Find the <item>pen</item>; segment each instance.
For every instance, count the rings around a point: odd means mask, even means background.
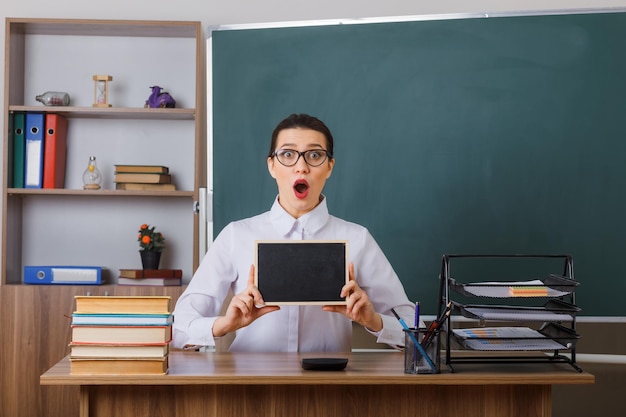
[[[417,340],[415,336],[404,320],[399,316],[393,308],[390,310],[400,323],[404,329],[409,335],[416,348],[427,362],[431,368],[433,372],[436,372],[436,368],[434,364],[421,345]]]
[[[419,312],[420,307],[420,303],[419,301],[415,303],[415,313],[414,326],[416,329],[419,328],[420,320],[420,310]]]
[[[415,309],[414,324],[414,328],[419,330],[420,324],[419,314],[420,315],[419,309],[420,305],[419,301],[415,303]],[[417,352],[418,354],[417,348],[414,352],[414,360],[413,358],[414,364],[417,360]]]

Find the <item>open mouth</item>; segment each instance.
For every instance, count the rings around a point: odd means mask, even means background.
[[[308,195],[309,185],[307,181],[303,179],[299,180],[295,180],[293,187],[296,197],[300,198],[304,198]]]

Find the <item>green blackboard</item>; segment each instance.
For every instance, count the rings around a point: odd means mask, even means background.
[[[425,312],[435,312],[441,256],[445,253],[565,253],[573,255],[575,276],[581,283],[576,296],[585,316],[626,316],[626,265],[624,261],[626,238],[626,13],[582,14],[525,16],[270,28],[217,30],[212,33],[213,166],[214,184],[214,229],[216,234],[230,221],[267,211],[278,191],[265,166],[270,134],[276,123],[292,112],[307,112],[327,122],[335,137],[336,167],[325,191],[332,214],[366,226],[380,244],[404,284],[410,299],[421,301]]]

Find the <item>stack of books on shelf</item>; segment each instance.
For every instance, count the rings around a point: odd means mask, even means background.
[[[182,281],[182,269],[120,269],[118,280],[118,285],[132,285],[155,286],[180,286]]]
[[[9,133],[8,182],[8,188],[64,188],[65,182],[68,120],[63,116],[53,113],[25,112],[11,112],[9,123]]]
[[[172,182],[172,178],[168,167],[159,165],[114,165],[115,169],[114,180],[117,190],[136,190],[159,191],[173,191],[177,189]]]
[[[171,296],[75,296],[76,309],[72,315],[70,353],[70,370],[71,374],[95,375],[164,374],[168,372],[168,364],[169,344],[171,340],[173,317],[170,311]]]

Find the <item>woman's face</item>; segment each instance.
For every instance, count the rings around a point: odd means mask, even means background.
[[[334,164],[334,159],[328,158],[318,167],[308,165],[303,156],[300,157],[295,165],[289,167],[281,164],[275,156],[267,159],[268,169],[271,176],[276,180],[278,188],[280,205],[296,219],[315,208],[319,203],[326,180],[330,177]],[[275,151],[286,149],[301,152],[311,150],[326,150],[327,143],[324,135],[317,131],[304,128],[292,128],[280,131],[277,137]]]

